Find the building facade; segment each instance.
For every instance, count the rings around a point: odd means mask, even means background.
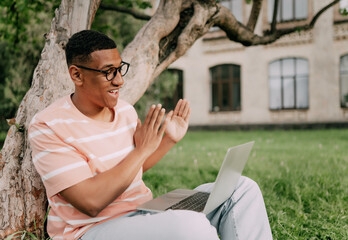
[[[336,123],[348,123],[348,17],[338,13],[341,5],[337,4],[321,15],[313,29],[309,31],[301,31],[283,37],[272,44],[259,46],[245,47],[228,39],[223,31],[215,28],[196,42],[186,54],[169,67],[181,74],[183,97],[189,100],[192,108],[190,126],[241,125],[258,125]],[[319,10],[331,1],[327,0],[280,0],[277,28],[285,28],[308,23]],[[251,8],[251,4],[246,4],[244,0],[227,0],[220,3],[231,9],[238,20],[246,24]],[[273,0],[263,1],[263,6],[255,32],[259,34],[269,29],[273,11]],[[343,8],[347,1],[340,1]]]

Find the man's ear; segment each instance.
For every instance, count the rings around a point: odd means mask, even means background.
[[[83,77],[81,71],[82,70],[74,65],[71,65],[69,68],[69,73],[72,80],[76,86],[82,86],[83,82]]]

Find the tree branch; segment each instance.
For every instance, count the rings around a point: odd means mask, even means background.
[[[271,33],[274,33],[276,29],[277,17],[278,12],[279,0],[275,0],[274,4],[273,13],[272,21],[271,26]]]
[[[250,29],[243,25],[238,22],[232,14],[227,8],[221,6],[220,11],[216,16],[214,20],[215,25],[220,27],[226,34],[229,39],[233,41],[239,42],[245,46],[258,45],[263,45],[272,43],[281,37],[288,34],[301,30],[309,30],[313,28],[319,16],[329,8],[335,4],[339,2],[339,0],[335,0],[328,4],[319,11],[313,18],[309,24],[300,25],[292,28],[276,30],[275,32],[270,31],[263,36],[255,35]]]
[[[314,16],[309,25],[312,29],[313,28],[316,22],[320,15],[326,11],[326,10],[334,5],[340,1],[341,0],[336,0],[327,5],[323,8]]]
[[[159,63],[154,73],[154,77],[156,77],[172,63],[177,59],[186,53],[191,46],[195,43],[197,39],[209,31],[209,30],[214,24],[211,20],[217,12],[217,6],[215,1],[205,1],[205,3],[209,3],[209,7],[203,5],[205,4],[193,3],[193,12],[190,8],[187,14],[192,14],[189,19],[186,19],[189,16],[184,17],[185,13],[182,11],[181,17],[181,21],[185,21],[184,25],[180,32],[176,32],[177,43],[176,47],[163,59]],[[186,22],[187,20],[189,20],[187,24]]]
[[[132,15],[134,18],[142,20],[150,20],[151,18],[152,17],[148,15],[138,11],[134,9],[130,9],[122,6],[116,6],[118,5],[112,6],[106,5],[101,3],[99,8],[103,10],[107,10],[120,12]]]
[[[254,31],[258,18],[262,5],[262,0],[254,0],[253,3],[252,9],[251,11],[247,25],[247,29],[248,28],[252,31]]]

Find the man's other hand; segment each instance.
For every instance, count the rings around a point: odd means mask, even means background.
[[[180,99],[177,104],[174,110],[174,113],[173,111],[169,112],[167,116],[166,121],[168,121],[165,131],[166,137],[170,137],[169,138],[176,143],[182,139],[185,135],[187,131],[191,109],[188,101],[184,99],[184,100]]]

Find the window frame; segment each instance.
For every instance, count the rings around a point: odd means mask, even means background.
[[[348,102],[344,102],[342,101],[343,99],[342,92],[343,94],[343,86],[342,81],[343,81],[342,77],[342,73],[341,64],[342,60],[344,57],[348,58],[348,53],[344,54],[340,56],[339,69],[340,88],[339,99],[340,104],[341,108],[346,109],[348,108],[348,104],[347,104]],[[348,83],[348,68],[344,71],[343,71],[344,73],[347,77],[347,85]],[[347,93],[348,95],[348,92]]]
[[[291,22],[302,21],[307,19],[309,14],[308,8],[309,6],[308,0],[306,0],[307,2],[307,10],[306,17],[302,18],[297,18],[296,15],[296,1],[298,0],[286,0],[288,1],[293,1],[291,2],[292,8],[292,18],[288,19],[284,19],[285,12],[284,14],[283,9],[284,2],[285,0],[280,0],[279,2],[277,15],[277,23]],[[267,9],[268,12],[271,11],[271,12],[273,16],[273,8],[271,10],[269,9]],[[268,22],[271,23],[271,21],[272,20],[268,19]],[[273,6],[274,8],[274,0],[273,1],[273,3],[272,8]],[[270,7],[270,5],[269,3],[267,8],[268,8]],[[268,1],[272,1],[273,0],[268,0]]]
[[[287,57],[283,58],[280,58],[269,62],[268,67],[268,78],[269,100],[269,110],[272,111],[296,110],[308,110],[309,108],[309,63],[308,59],[301,57]],[[289,59],[293,59],[294,61],[294,75],[290,76],[293,81],[293,87],[294,91],[293,96],[294,107],[285,107],[284,104],[284,80],[285,78],[290,79],[289,75],[284,75],[283,72],[283,67],[282,65],[284,60],[288,60]],[[281,82],[280,85],[281,87],[280,92],[281,96],[281,101],[280,108],[271,108],[271,84],[270,82],[272,77],[270,74],[270,65],[277,62],[280,62],[280,77],[279,77]],[[296,85],[299,78],[306,76],[307,86],[307,91],[306,95],[307,99],[307,106],[305,107],[297,107],[297,98],[298,94],[297,89],[297,85]],[[296,61],[298,60],[303,60],[307,61],[308,67],[307,75],[301,75],[297,74]]]
[[[163,106],[165,106],[167,110],[168,109],[174,110],[177,103],[179,99],[183,99],[184,97],[184,72],[182,69],[174,68],[169,68],[165,70],[168,71],[173,74],[177,74],[178,76],[178,81],[174,92],[172,96],[173,97],[168,97],[164,99]],[[179,88],[181,88],[180,90],[179,92]]]
[[[228,63],[219,64],[209,68],[210,78],[211,100],[211,104],[210,111],[215,113],[220,112],[237,112],[241,111],[241,104],[242,106],[241,99],[241,69],[242,69],[241,65]],[[228,96],[227,94],[228,102],[228,106],[223,106],[223,98],[225,97],[223,94],[223,85],[227,83],[228,85]],[[234,106],[235,103],[233,99],[233,93],[235,89],[235,83],[237,83],[239,87],[237,90],[239,94],[239,98],[237,101],[236,106]],[[229,79],[224,79],[222,76],[222,67],[227,67],[229,75],[228,74]],[[218,105],[214,106],[214,85],[217,85],[217,92],[218,90],[217,99],[217,104]],[[238,68],[239,75],[236,79],[233,72],[238,70],[235,69]],[[219,76],[218,78],[213,78],[214,75],[213,71],[218,71],[214,74]],[[216,108],[217,107],[220,109],[216,110]]]
[[[337,24],[344,23],[348,22],[348,15],[345,16],[341,14],[340,13],[341,2],[338,2],[340,3],[334,5],[333,7],[334,15],[333,20],[334,24]]]
[[[277,21],[277,29],[282,29],[293,28],[300,25],[309,24],[314,15],[314,11],[313,0],[307,0],[308,5],[307,10],[307,17],[306,19],[298,20],[289,20],[284,22],[280,21]],[[266,0],[268,1],[263,1],[262,5],[263,17],[262,21],[263,23],[263,27],[262,27],[264,32],[269,31],[271,27],[271,22],[269,22],[268,17],[269,8],[268,3],[271,0]]]

